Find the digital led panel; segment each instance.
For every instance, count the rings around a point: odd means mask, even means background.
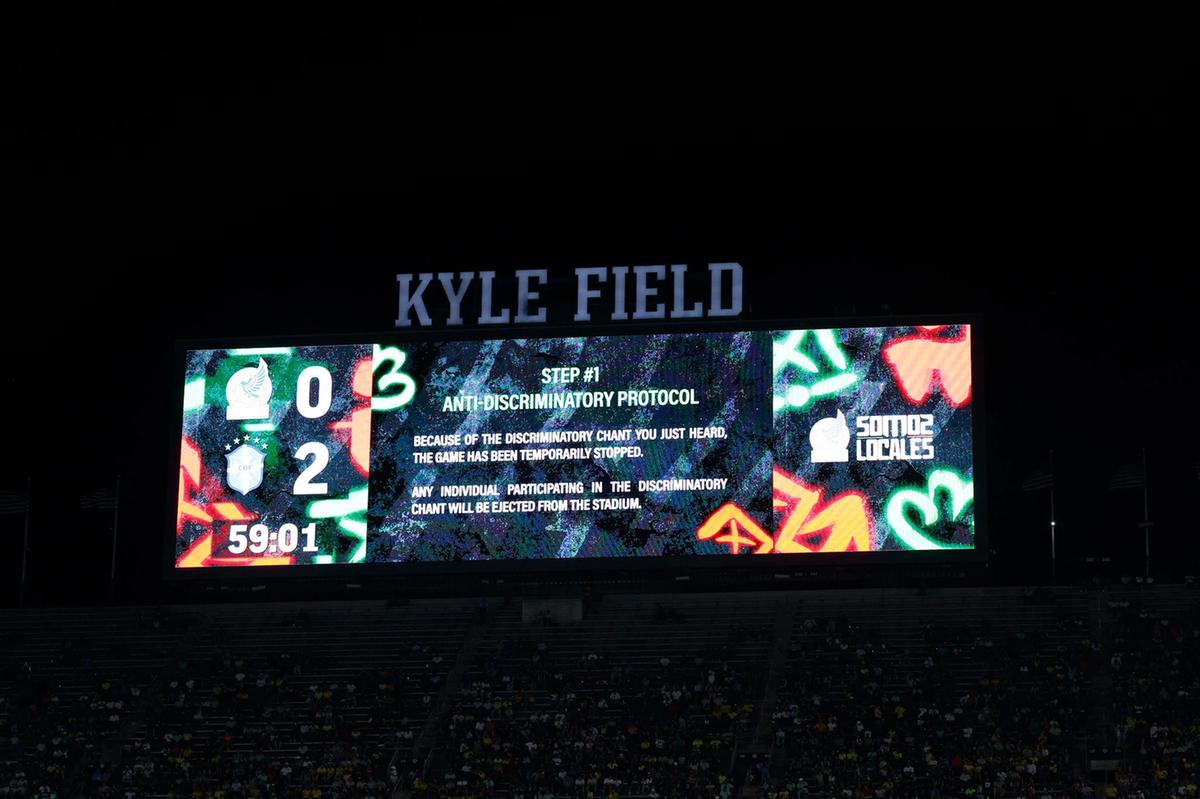
[[[858,327],[482,340],[421,340],[187,351],[173,561],[176,569],[251,566],[529,561],[973,549],[975,533],[971,326],[965,324],[916,327]]]

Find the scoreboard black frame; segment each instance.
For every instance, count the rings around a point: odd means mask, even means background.
[[[173,427],[164,461],[170,465],[163,539],[162,574],[169,581],[355,580],[359,578],[454,575],[481,578],[539,574],[565,576],[575,573],[592,575],[619,572],[668,575],[712,574],[714,570],[747,570],[755,575],[799,570],[896,568],[942,564],[985,564],[990,556],[990,532],[988,522],[988,464],[986,438],[987,372],[982,362],[986,339],[983,318],[977,313],[796,319],[687,323],[526,327],[411,329],[362,333],[177,340],[174,348],[170,416]],[[176,567],[175,540],[181,460],[179,431],[183,429],[186,355],[189,350],[348,345],[365,343],[402,346],[414,343],[617,336],[925,326],[970,325],[972,471],[974,484],[984,488],[973,496],[973,547],[957,549],[788,553],[774,552],[766,557],[716,554],[516,559],[494,559],[308,564],[263,567],[247,566]]]

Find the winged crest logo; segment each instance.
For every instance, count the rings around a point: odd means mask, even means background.
[[[226,419],[233,420],[267,419],[270,415],[269,402],[272,392],[272,386],[266,362],[260,357],[257,366],[249,366],[235,372],[229,379],[226,385],[227,410]]]

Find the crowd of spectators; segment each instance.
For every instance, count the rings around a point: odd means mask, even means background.
[[[12,765],[0,771],[0,796],[63,796],[84,791],[85,779],[78,765],[99,763],[105,743],[113,738],[128,710],[129,704],[137,700],[141,688],[121,682],[119,678],[98,676],[89,672],[80,676],[68,692],[54,682],[38,679],[32,672],[5,680],[9,687],[8,696],[0,696],[0,761]]]
[[[49,657],[41,660],[23,655],[30,638],[26,632],[9,631],[0,636],[0,652],[13,654],[0,659],[0,797],[62,797],[92,795],[89,779],[102,767],[108,746],[118,738],[123,725],[130,722],[153,676],[142,669],[116,665],[130,660],[129,642],[119,638],[110,640],[62,639]],[[146,609],[135,615],[135,624],[156,632],[172,624],[170,615]]]
[[[5,661],[7,689],[0,700],[0,796],[41,797],[170,797],[174,799],[233,799],[241,796],[316,799],[381,799],[391,794],[388,763],[393,751],[410,742],[428,714],[448,667],[443,658],[416,642],[405,660],[422,665],[407,669],[364,669],[337,680],[320,675],[346,671],[319,654],[299,652],[249,655],[222,646],[190,658],[172,660],[155,672],[135,670],[83,684],[93,674],[86,657],[76,664],[80,675],[72,681],[70,702],[64,694],[65,679],[39,677],[37,668]],[[48,664],[57,676],[74,655],[68,654]],[[209,635],[218,642],[226,636],[217,629]]]
[[[1072,764],[1073,732],[1085,727],[1090,698],[1089,667],[1095,656],[1093,643],[1082,633],[1080,620],[1068,621],[1063,642],[1050,646],[1037,634],[994,635],[986,624],[977,629],[925,626],[920,648],[892,652],[878,634],[841,621],[808,619],[794,640],[790,672],[772,721],[775,738],[771,762],[760,763],[751,776],[761,780],[770,799],[811,795],[880,797],[1005,795],[1023,797],[1035,791],[1080,790],[1081,774]]]
[[[131,788],[137,796],[198,797],[205,799],[245,796],[294,797],[332,799],[373,799],[389,795],[388,762],[393,751],[410,743],[429,711],[448,667],[443,658],[414,642],[410,657],[427,665],[420,669],[361,670],[349,677],[327,678],[332,666],[323,656],[284,652],[265,658],[226,652],[201,662],[180,661],[161,681],[158,699],[147,708],[144,727],[127,748],[115,782]]]
[[[883,630],[836,619],[800,618],[791,636],[785,671],[767,718],[758,715],[767,691],[768,664],[733,657],[747,636],[770,639],[770,630],[729,626],[726,644],[651,652],[655,635],[643,636],[636,656],[562,637],[551,626],[526,626],[520,634],[486,638],[450,692],[444,689],[453,663],[418,640],[408,644],[403,667],[354,669],[322,650],[258,651],[211,629],[203,641],[162,653],[158,667],[119,668],[121,645],[65,640],[50,660],[23,659],[24,635],[8,632],[0,640],[0,797],[382,799],[396,795],[415,799],[683,797],[856,798],[1089,796],[1081,743],[1107,684],[1122,767],[1107,794],[1113,799],[1196,798],[1197,741],[1200,737],[1200,616],[1195,605],[1169,614],[1119,597],[1109,605],[1104,645],[1086,619],[1063,615],[1054,630],[923,624],[918,637],[899,644]],[[677,610],[663,607],[650,623],[665,630],[687,622]],[[151,613],[137,623],[160,626],[165,618]]]
[[[588,652],[576,657],[560,655],[542,639],[532,638],[502,643],[483,660],[464,688],[448,721],[444,743],[445,761],[435,777],[410,784],[411,794],[464,798],[493,796],[534,797],[572,796],[731,797],[731,762],[734,737],[750,728],[762,675],[733,666],[721,651],[699,652],[683,659],[663,656],[646,663],[613,662],[604,652]]]
[[[1157,613],[1121,597],[1109,603],[1115,621],[1109,658],[1112,682],[1113,715],[1126,765],[1118,772],[1116,788],[1120,795],[1148,799],[1196,796],[1200,779],[1197,769],[1200,750],[1200,614],[1196,607],[1177,613]]]

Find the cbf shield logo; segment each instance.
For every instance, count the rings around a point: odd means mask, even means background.
[[[243,444],[225,455],[227,462],[227,484],[233,489],[244,495],[257,488],[262,484],[264,467],[264,453],[253,447]]]

